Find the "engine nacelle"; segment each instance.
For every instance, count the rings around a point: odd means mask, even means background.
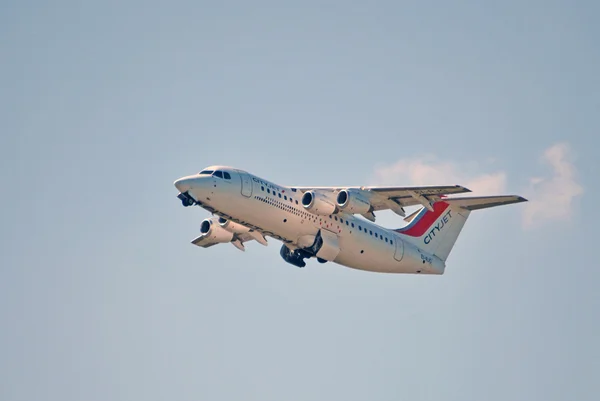
[[[224,243],[231,242],[233,238],[233,233],[225,229],[218,224],[218,219],[213,218],[209,218],[202,221],[200,227],[200,231],[203,236],[212,240],[219,243]]]
[[[363,197],[359,192],[352,190],[342,190],[338,193],[337,200],[337,206],[341,209],[348,213],[353,214],[363,214],[368,213],[371,209],[371,205],[368,200]]]
[[[336,212],[336,205],[327,196],[320,192],[311,190],[304,193],[301,200],[304,208],[314,214],[319,215],[330,215]]]
[[[221,217],[218,220],[219,225],[224,229],[234,234],[241,234],[246,233],[250,231],[250,228],[226,219]]]

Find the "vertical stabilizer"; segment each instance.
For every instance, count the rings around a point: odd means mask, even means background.
[[[510,196],[473,197],[467,198],[447,198],[432,204],[432,211],[423,207],[407,226],[396,230],[406,241],[437,257],[443,261],[447,259],[471,211],[480,209],[527,201],[524,197]]]

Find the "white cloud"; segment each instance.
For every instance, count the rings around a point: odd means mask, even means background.
[[[399,160],[391,165],[380,165],[375,169],[372,181],[373,185],[450,185],[457,184],[466,186],[474,192],[467,196],[493,195],[506,194],[507,184],[507,173],[501,170],[489,172],[490,161],[487,163],[465,162],[441,160],[432,155]],[[550,175],[530,178],[528,187],[521,191],[510,191],[510,194],[520,194],[528,198],[529,202],[523,204],[522,220],[524,228],[531,228],[548,222],[569,220],[572,214],[574,200],[583,193],[583,187],[578,183],[576,170],[569,146],[565,143],[559,143],[545,149],[541,161],[552,169]]]
[[[525,191],[529,201],[525,206],[523,217],[523,224],[525,228],[530,228],[549,221],[569,221],[573,211],[573,201],[585,191],[578,181],[572,153],[568,144],[564,143],[558,143],[546,149],[540,160],[551,168],[552,174],[548,177],[535,177],[530,179],[530,187]]]
[[[465,186],[473,191],[473,195],[493,195],[502,193],[506,187],[506,173],[502,171],[487,173],[481,173],[482,167],[476,163],[464,163],[439,160],[433,156],[420,157],[400,160],[393,164],[376,168],[374,178],[375,185],[452,185],[456,184]]]

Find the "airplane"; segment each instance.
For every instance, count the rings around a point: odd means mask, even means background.
[[[279,185],[237,168],[216,165],[205,168],[198,173],[177,179],[173,184],[179,192],[177,196],[184,207],[197,205],[212,213],[213,217],[203,220],[200,225],[200,235],[190,242],[204,249],[222,243],[228,243],[245,252],[245,242],[255,241],[268,246],[267,236],[283,242],[279,253],[285,261],[297,267],[306,267],[305,259],[315,258],[320,263],[332,262],[347,267],[371,272],[444,275],[447,259],[471,211],[527,201],[524,197],[514,195],[467,197],[455,196],[472,191],[460,185],[439,186],[391,187],[372,186],[332,187],[308,187]],[[399,229],[388,229],[375,224],[376,218],[374,212],[388,209],[402,217],[409,224]],[[421,207],[407,217],[405,208],[411,206]]]

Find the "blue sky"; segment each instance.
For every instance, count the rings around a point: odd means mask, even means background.
[[[91,3],[60,0],[52,3],[7,1],[0,6],[0,160],[3,185],[0,266],[0,400],[229,400],[401,400],[595,400],[600,389],[598,262],[595,253],[599,163],[597,153],[600,102],[598,4],[592,1],[410,2],[170,2],[139,1]],[[315,262],[300,270],[280,259],[277,240],[266,247],[251,243],[243,254],[229,244],[204,250],[189,244],[208,212],[181,208],[172,181],[212,164],[230,164],[285,185],[470,184],[476,192],[518,193],[532,202],[473,213],[450,256],[445,276],[437,277],[373,274]],[[403,225],[400,219],[384,212],[379,221],[390,228]]]

